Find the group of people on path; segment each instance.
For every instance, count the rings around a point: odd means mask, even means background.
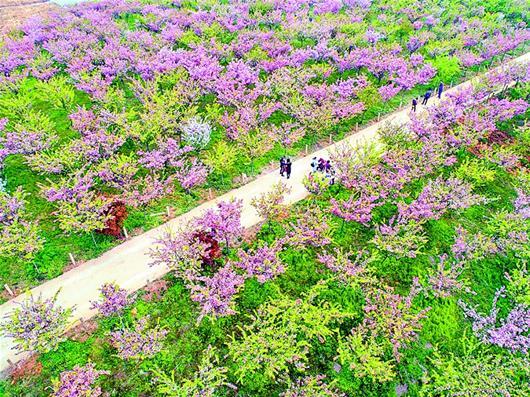
[[[326,160],[322,158],[317,159],[317,157],[313,157],[311,164],[312,173],[319,172],[324,173],[325,177],[329,180],[329,185],[333,185],[335,181],[335,172],[331,164],[330,159]]]
[[[326,178],[329,179],[330,185],[333,185],[335,181],[335,172],[333,168],[329,159],[328,160],[322,159],[324,158],[317,159],[317,157],[313,157],[311,164],[312,173],[320,172],[324,173]],[[291,174],[292,170],[292,163],[291,159],[284,156],[282,156],[280,160],[280,174],[283,178],[285,175],[287,179],[290,179]]]
[[[325,173],[325,177],[329,179],[330,185],[334,184],[335,177],[335,173],[331,165],[330,160],[326,160],[322,158],[313,157],[311,164],[312,173],[319,172]],[[290,158],[286,158],[286,156],[282,156],[280,160],[280,175],[290,179],[292,168],[292,162]],[[433,96],[433,89],[429,87],[423,96],[422,105],[427,105],[428,101]],[[438,99],[441,99],[444,88],[443,82],[440,82],[436,90]],[[412,99],[412,111],[416,112],[418,101],[418,97]]]
[[[423,96],[422,105],[427,105],[428,101],[432,96],[433,94],[433,90],[432,88],[428,88],[428,89]],[[436,90],[438,99],[441,99],[442,94],[444,89],[444,85],[441,81]],[[412,112],[416,112],[417,107],[418,103],[418,98],[413,98],[412,103]]]
[[[285,174],[288,180],[290,177],[292,169],[292,163],[290,158],[286,158],[284,155],[280,160],[280,174],[283,178],[284,174]]]

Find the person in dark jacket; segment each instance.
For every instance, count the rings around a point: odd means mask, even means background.
[[[424,95],[424,99],[423,100],[422,105],[427,105],[429,99],[432,95],[432,90],[433,89],[429,88]]]
[[[290,158],[288,158],[285,165],[285,170],[287,175],[287,179],[289,179],[291,174],[292,167],[292,163]]]
[[[417,105],[418,103],[417,98],[413,98],[412,101],[412,111],[415,112],[416,112]]]
[[[281,156],[283,157],[280,160],[280,174],[283,178],[285,171],[286,160],[285,156]]]
[[[318,163],[317,157],[313,157],[312,159],[311,166],[312,172],[316,172],[317,171]]]
[[[437,89],[437,95],[440,100],[444,89],[444,85],[441,81]]]

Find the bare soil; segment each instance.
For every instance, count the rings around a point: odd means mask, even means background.
[[[28,17],[37,15],[44,16],[50,11],[58,9],[58,6],[50,3],[46,0],[0,0],[0,33],[7,33],[16,27]]]

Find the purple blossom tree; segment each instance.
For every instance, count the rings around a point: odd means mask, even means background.
[[[422,329],[421,322],[431,308],[427,308],[416,312],[413,308],[413,300],[419,291],[413,286],[408,296],[404,297],[398,294],[394,294],[392,288],[370,290],[366,298],[367,303],[364,308],[365,316],[361,326],[370,331],[373,336],[379,335],[388,338],[392,346],[392,352],[398,362],[401,356],[401,350],[417,338],[418,332]]]
[[[104,283],[100,289],[100,300],[98,301],[91,302],[91,309],[97,309],[102,316],[106,317],[117,314],[120,314],[127,305],[131,303],[131,299],[129,298],[126,290],[120,288],[116,283]]]
[[[281,240],[275,242],[270,246],[266,244],[250,252],[239,250],[239,259],[235,264],[235,266],[244,270],[247,277],[256,277],[259,283],[263,283],[276,277],[285,272],[285,268],[279,256],[279,254],[283,248],[283,243]]]
[[[497,306],[499,298],[504,296],[505,286],[497,291],[493,300],[491,311],[487,316],[482,315],[462,301],[458,302],[464,311],[464,314],[474,322],[472,328],[474,333],[482,342],[496,345],[500,347],[508,349],[513,352],[518,351],[522,352],[526,354],[530,346],[530,336],[527,334],[530,329],[530,308],[521,305],[517,305],[511,309],[506,318],[499,321],[498,317],[499,313],[499,309]]]
[[[243,228],[241,224],[241,213],[243,206],[242,200],[233,200],[231,201],[222,201],[217,204],[217,210],[209,209],[200,217],[194,220],[194,224],[200,229],[212,234],[212,235],[216,240],[225,244],[226,248],[229,248],[236,244],[241,237],[243,232]]]
[[[331,207],[330,212],[340,218],[349,222],[358,222],[366,226],[368,225],[372,218],[372,210],[378,206],[379,206],[383,203],[376,201],[380,198],[375,195],[368,196],[370,195],[361,194],[358,198],[354,194],[346,201],[343,200],[339,201],[332,198],[330,200]]]
[[[65,339],[63,334],[68,324],[71,313],[71,309],[65,309],[57,305],[57,293],[53,297],[45,299],[40,296],[36,298],[31,294],[23,301],[17,304],[17,306],[7,317],[7,321],[0,323],[0,332],[5,336],[14,339],[15,344],[14,349],[21,351],[25,351],[43,353],[57,349],[59,343]]]
[[[235,314],[235,299],[239,290],[244,283],[245,277],[238,275],[229,263],[211,277],[201,276],[194,278],[189,286],[192,300],[199,303],[201,307],[201,311],[197,321],[200,322],[204,316],[210,316],[214,318],[224,316]]]
[[[60,379],[54,382],[52,397],[71,397],[75,396],[92,397],[98,397],[102,395],[101,387],[94,387],[98,377],[102,375],[109,375],[110,371],[96,370],[94,363],[90,363],[82,367],[78,365],[73,368],[72,370],[64,371],[60,374]]]
[[[140,360],[152,357],[162,350],[163,346],[163,341],[169,331],[161,329],[157,326],[153,328],[149,328],[149,316],[140,318],[135,324],[133,328],[128,328],[121,330],[110,332],[111,344],[117,349],[119,357],[126,360]]]
[[[428,289],[435,297],[442,298],[450,297],[455,293],[462,290],[471,291],[466,286],[464,281],[460,281],[459,279],[465,268],[465,261],[449,261],[448,254],[441,254],[436,262],[432,257],[431,262],[436,265],[436,268],[428,278]]]
[[[425,220],[438,219],[448,210],[453,210],[464,209],[484,202],[483,198],[472,193],[472,185],[456,178],[443,179],[442,177],[429,181],[416,200],[409,204],[398,203],[399,217],[420,222]]]
[[[38,223],[27,221],[28,215],[26,209],[26,195],[20,187],[11,195],[4,191],[0,191],[0,223],[1,227],[0,234],[0,256],[8,256],[17,255],[22,257],[27,260],[31,260],[37,251],[42,249],[44,241],[38,234]]]
[[[340,280],[346,283],[355,282],[360,280],[364,281],[368,272],[367,265],[367,260],[363,256],[362,252],[358,253],[353,261],[349,258],[353,256],[353,253],[349,252],[346,253],[336,247],[333,253],[327,252],[321,254],[317,254],[318,261],[323,264],[329,269],[335,273]]]
[[[305,209],[302,213],[298,215],[296,222],[290,224],[291,230],[288,234],[288,244],[292,244],[294,247],[305,248],[308,246],[317,247],[322,247],[331,244],[332,227],[329,222],[328,218],[318,206],[313,206]]]

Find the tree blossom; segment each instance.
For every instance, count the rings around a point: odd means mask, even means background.
[[[217,204],[217,210],[210,209],[205,212],[202,216],[194,220],[194,224],[200,228],[210,233],[219,241],[225,243],[226,247],[228,248],[234,245],[240,238],[243,232],[243,228],[241,224],[241,213],[243,205],[241,200],[234,200],[230,201],[222,201]]]
[[[38,224],[27,220],[28,216],[26,208],[26,199],[27,194],[19,187],[11,196],[4,190],[0,192],[0,223],[1,227],[0,236],[0,256],[6,256],[17,255],[22,256],[27,260],[32,259],[36,252],[42,249],[44,241],[38,234]]]
[[[431,291],[435,297],[440,297],[444,298],[452,296],[456,292],[465,289],[465,282],[457,280],[464,270],[465,262],[459,261],[449,262],[447,254],[444,254],[439,256],[437,263],[431,257],[431,262],[436,265],[436,269],[428,278],[429,291]]]
[[[272,190],[261,194],[251,200],[251,204],[256,210],[259,216],[267,221],[276,220],[283,215],[287,215],[287,205],[283,203],[285,196],[291,192],[291,188],[282,182],[280,182],[272,186]]]
[[[448,210],[453,210],[464,209],[484,202],[483,198],[472,193],[472,185],[456,178],[444,179],[439,177],[435,180],[430,180],[424,188],[416,200],[409,204],[398,203],[399,215],[404,219],[414,220],[419,222],[424,220],[435,219],[439,219]]]
[[[517,213],[524,219],[530,219],[530,194],[526,193],[523,189],[516,189],[517,193],[517,197],[514,201],[514,207]]]
[[[91,309],[97,309],[102,316],[106,317],[121,313],[126,306],[131,303],[131,299],[129,298],[126,290],[120,288],[116,283],[104,283],[100,289],[100,300],[98,301],[91,302]]]
[[[526,354],[530,346],[530,338],[527,334],[530,329],[530,308],[526,307],[522,305],[518,305],[511,310],[506,318],[500,321],[500,326],[497,326],[499,310],[497,306],[499,298],[504,296],[505,287],[503,287],[496,292],[490,313],[486,316],[481,315],[477,311],[461,301],[458,302],[464,311],[464,314],[473,321],[473,332],[485,343],[493,344],[510,350],[513,352],[520,351]]]
[[[375,234],[371,242],[379,249],[393,254],[399,257],[415,258],[419,254],[426,243],[427,239],[424,233],[420,223],[414,220],[406,220],[399,218],[392,218],[389,223],[377,226],[375,230]]]
[[[332,198],[330,201],[331,206],[330,211],[333,214],[349,222],[353,221],[358,222],[366,226],[368,225],[372,218],[372,210],[383,203],[376,201],[380,198],[375,195],[370,196],[368,195],[362,194],[356,199],[354,194],[346,201],[338,201]]]
[[[189,286],[192,300],[199,303],[201,307],[201,312],[197,321],[200,322],[204,316],[210,316],[214,317],[225,316],[235,314],[235,304],[234,300],[239,290],[243,285],[245,278],[235,272],[231,265],[226,265],[211,277],[201,276],[196,277]]]
[[[285,272],[285,268],[279,256],[279,254],[283,248],[282,241],[278,241],[270,246],[266,244],[252,251],[246,252],[240,249],[238,254],[239,259],[235,264],[236,267],[243,269],[246,273],[247,277],[252,277],[256,276],[258,282],[263,283]]]
[[[349,259],[352,255],[351,251],[346,253],[341,250],[336,248],[333,253],[325,252],[327,253],[317,254],[318,261],[323,264],[329,269],[334,272],[341,281],[346,282],[356,282],[359,277],[363,277],[367,272],[367,260],[363,258],[363,253],[358,253],[353,261]]]
[[[117,349],[119,357],[126,360],[131,359],[136,360],[149,358],[157,354],[163,347],[163,341],[168,332],[167,330],[161,329],[157,326],[153,328],[148,328],[149,317],[147,316],[142,318],[135,323],[134,328],[128,328],[121,330],[110,332],[111,344]]]
[[[286,391],[280,394],[280,397],[311,397],[315,396],[324,397],[345,397],[346,395],[335,388],[329,385],[324,382],[325,376],[323,375],[319,375],[315,376],[308,376],[292,383]]]
[[[57,293],[53,297],[45,299],[40,296],[36,298],[31,294],[24,301],[17,303],[17,307],[8,315],[6,322],[0,324],[0,331],[3,335],[14,339],[15,343],[13,348],[20,351],[24,351],[44,353],[57,349],[59,343],[65,339],[63,334],[68,324],[71,313],[71,309],[65,309],[57,305]]]
[[[101,388],[93,386],[99,376],[104,375],[109,375],[110,371],[96,370],[94,363],[89,363],[83,367],[76,365],[72,370],[64,371],[60,374],[60,379],[54,382],[52,397],[71,397],[75,396],[92,397],[98,397],[102,395]]]
[[[298,217],[295,223],[290,224],[291,230],[288,234],[288,239],[289,243],[296,247],[303,248],[307,246],[322,247],[330,244],[331,240],[332,226],[330,225],[327,217],[319,207],[314,206],[304,210]]]
[[[282,146],[286,147],[290,147],[304,137],[306,132],[304,128],[296,123],[284,122],[279,126],[271,126],[268,134],[274,141],[279,142]]]
[[[203,258],[205,257],[209,247],[197,237],[196,230],[190,225],[178,232],[174,232],[168,231],[159,239],[155,243],[154,247],[149,254],[152,259],[151,266],[165,265],[175,272],[176,276],[185,280],[190,280],[199,274]]]
[[[413,286],[408,296],[404,297],[398,294],[394,294],[392,288],[380,289],[369,291],[367,298],[367,302],[364,308],[365,316],[361,326],[368,330],[374,335],[380,335],[388,338],[392,346],[392,351],[395,358],[399,361],[401,356],[401,350],[417,338],[418,332],[422,329],[421,322],[431,308],[427,308],[415,313],[412,307],[412,301],[419,291]]]
[[[210,169],[195,158],[193,158],[187,162],[183,162],[182,166],[177,168],[174,173],[175,178],[180,184],[183,189],[188,193],[193,187],[201,185],[205,183],[210,172]]]

